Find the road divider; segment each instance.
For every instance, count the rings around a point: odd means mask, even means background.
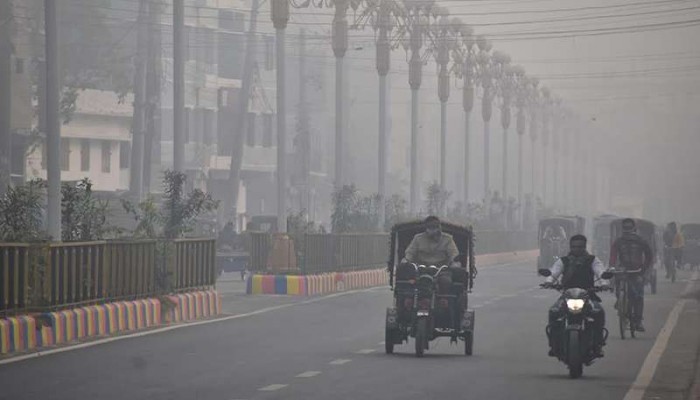
[[[151,298],[128,301],[112,302],[104,304],[87,306],[52,312],[30,314],[13,317],[0,318],[0,354],[12,354],[41,349],[71,343],[82,340],[129,332],[181,322],[190,321],[214,316],[221,313],[221,297],[215,290],[207,290],[170,295],[159,298]]]
[[[305,275],[272,275],[254,274],[247,278],[246,293],[249,294],[308,296],[321,295],[384,285],[388,285],[389,276],[386,267],[366,270]],[[488,266],[521,261],[534,260],[540,254],[538,250],[490,254],[476,256],[476,266]]]

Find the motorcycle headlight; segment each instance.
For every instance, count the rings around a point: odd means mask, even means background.
[[[585,301],[581,299],[567,299],[566,302],[568,310],[573,313],[577,313],[581,312],[585,304]]]

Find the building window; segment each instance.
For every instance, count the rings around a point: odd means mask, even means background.
[[[219,28],[230,31],[243,32],[245,25],[245,14],[240,12],[235,12],[227,10],[219,10]]]
[[[191,128],[191,124],[193,120],[192,115],[192,109],[190,108],[185,108],[184,119],[184,139],[185,143],[189,143],[190,141]]]
[[[270,71],[274,69],[274,41],[275,39],[271,36],[264,36],[265,46],[265,63],[264,63],[266,71]]]
[[[15,73],[18,74],[23,74],[24,72],[24,59],[22,58],[16,58],[15,61]]]
[[[274,147],[273,140],[274,136],[273,125],[273,114],[263,114],[263,141],[262,145],[265,147]]]
[[[125,169],[130,168],[130,158],[131,144],[128,142],[120,142],[120,169]]]
[[[48,140],[45,138],[43,141],[41,148],[41,165],[42,169],[46,170],[47,168],[47,156],[48,144]]]
[[[81,150],[80,148],[81,162],[81,171],[90,171],[90,143],[89,139],[82,139],[80,142]]]
[[[101,146],[102,160],[102,164],[101,171],[104,173],[111,173],[111,161],[112,157],[111,144],[109,141],[102,141]]]
[[[60,148],[61,146],[61,171],[70,171],[70,140],[66,138],[62,138]]]
[[[247,145],[251,147],[257,145],[256,138],[256,114],[251,112],[248,113],[247,130]]]

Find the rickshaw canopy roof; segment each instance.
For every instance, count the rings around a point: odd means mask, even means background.
[[[390,263],[393,264],[397,260],[403,259],[406,250],[415,235],[425,231],[426,225],[423,220],[414,221],[395,224],[391,230],[391,250]],[[473,254],[473,242],[474,236],[472,227],[463,226],[447,222],[441,221],[442,232],[452,236],[458,248],[460,255],[467,255],[471,257]]]

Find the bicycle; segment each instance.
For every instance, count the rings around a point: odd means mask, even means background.
[[[666,270],[667,274],[667,278],[669,278],[672,282],[676,282],[676,270],[677,270],[675,253],[673,255],[673,249],[669,247],[664,247],[664,253],[663,251],[664,259],[664,263]]]
[[[635,330],[636,326],[631,322],[636,320],[634,313],[634,308],[630,300],[629,275],[637,274],[642,272],[642,268],[634,270],[611,270],[610,272],[615,275],[615,283],[614,288],[617,300],[616,305],[618,316],[620,333],[621,339],[625,339],[626,330],[629,329],[631,338],[635,338]]]

